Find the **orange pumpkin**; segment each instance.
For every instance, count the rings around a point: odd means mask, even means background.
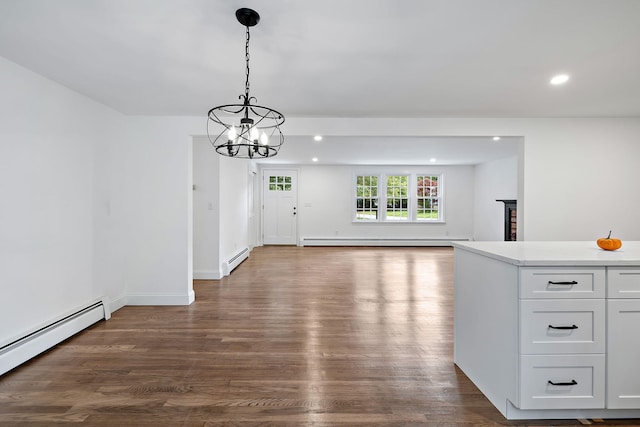
[[[611,230],[608,235],[607,238],[601,238],[597,240],[597,245],[601,248],[605,250],[613,251],[619,249],[622,245],[622,244],[621,240],[615,238],[611,238]]]

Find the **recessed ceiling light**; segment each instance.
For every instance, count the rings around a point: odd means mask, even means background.
[[[428,160],[432,163],[436,162],[438,160],[435,158],[431,158]]]
[[[318,142],[322,140],[324,138],[320,135],[316,135],[315,137],[314,135],[314,140]]]
[[[569,80],[569,76],[565,74],[560,74],[555,76],[550,80],[550,84],[555,85],[561,85],[565,83]]]
[[[501,139],[499,136],[494,136],[493,139],[495,141],[497,141]]]
[[[313,157],[315,158],[312,158],[312,162],[318,162],[318,158],[317,157]]]

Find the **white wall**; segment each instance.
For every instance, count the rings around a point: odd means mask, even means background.
[[[475,166],[475,178],[473,237],[476,240],[497,241],[504,240],[504,213],[505,205],[501,202],[496,202],[497,199],[517,199],[518,172],[517,168],[518,160],[516,156],[492,161],[481,164]]]
[[[193,138],[193,216],[194,220],[193,233],[193,273],[195,279],[218,279],[222,277],[220,261],[220,181],[220,158],[206,138]]]
[[[261,182],[259,177],[257,164],[254,162],[250,162],[248,166],[248,178],[247,185],[248,197],[250,197],[250,202],[247,208],[248,212],[248,220],[247,239],[249,245],[249,249],[252,249],[259,244],[261,244],[261,239],[259,236],[260,229],[261,198]]]
[[[123,250],[126,261],[124,276],[127,288],[127,304],[154,304],[161,305],[188,304],[193,301],[192,226],[192,129],[204,126],[204,119],[172,117],[126,117],[126,141],[118,146],[120,162],[118,166],[124,184],[117,195],[123,206],[125,220],[123,226],[125,238]]]
[[[120,155],[116,147],[126,140],[124,133],[124,116],[119,116],[117,126],[109,128],[101,124],[100,137],[96,138],[94,129],[89,137],[94,143],[94,182],[93,201],[94,221],[93,262],[94,266],[93,277],[93,288],[96,293],[110,296],[111,310],[115,311],[126,304],[126,284],[124,273],[127,261],[124,256],[122,249],[125,245],[123,225],[127,219],[123,216],[125,211],[121,200],[118,196],[120,189],[126,186],[119,171],[118,165]]]
[[[227,158],[217,154],[206,137],[193,137],[194,150],[193,173],[195,187],[193,209],[194,224],[193,243],[193,257],[194,279],[219,279],[228,273],[226,266],[227,261],[245,248],[251,249],[255,244],[255,225],[250,228],[249,195],[249,172],[255,168],[249,160]],[[250,230],[254,230],[254,235],[250,236]]]
[[[112,152],[109,146],[123,125],[123,116],[107,108],[4,59],[0,58],[0,268],[0,345],[22,336],[104,295],[114,300],[121,300],[125,292],[119,266],[110,262],[117,258],[114,250],[121,235],[113,229],[118,226],[119,216],[110,203],[109,190],[116,179],[111,173]]]
[[[524,240],[593,240],[611,230],[624,240],[640,240],[640,227],[636,224],[640,213],[640,198],[633,196],[633,184],[640,181],[640,169],[636,165],[640,152],[640,118],[565,119],[481,118],[386,119],[348,118],[296,118],[288,120],[285,132],[289,134],[358,135],[390,135],[409,136],[422,135],[445,136],[465,136],[496,135],[524,137],[524,149],[518,165],[518,236]]]
[[[299,167],[299,190],[298,194],[299,220],[299,238],[388,238],[409,238],[424,239],[471,238],[473,219],[473,166],[339,166],[306,165]],[[398,174],[411,173],[444,174],[445,212],[445,223],[402,224],[374,223],[353,223],[353,208],[356,202],[353,200],[354,174]]]
[[[640,119],[570,119],[541,121],[530,127],[525,140],[524,167],[524,211],[525,238],[531,240],[593,240],[606,235],[611,228],[614,235],[624,240],[640,240],[640,228],[637,221],[640,216],[640,199],[634,186],[640,179],[640,170],[637,166],[637,160],[640,156]]]
[[[628,184],[640,181],[640,169],[635,167],[635,159],[639,158],[640,119],[399,119],[297,118],[288,119],[285,131],[289,134],[360,135],[401,135],[467,136],[490,135],[521,136],[525,139],[522,157],[518,159],[519,236],[526,240],[592,240],[612,228],[616,234],[624,239],[640,239],[640,230],[635,223],[640,211],[640,199],[630,196]],[[135,267],[140,291],[153,292],[157,281],[149,279],[150,275],[166,285],[168,291],[182,294],[187,287],[189,264],[185,242],[189,241],[188,219],[192,215],[183,205],[192,189],[185,177],[188,173],[188,151],[182,143],[190,140],[190,135],[201,135],[205,124],[204,117],[178,118],[167,117],[147,118],[128,117],[126,122],[134,122],[139,138],[133,138],[141,147],[132,149],[138,158],[149,156],[154,161],[127,181],[134,181],[140,177],[145,184],[140,190],[131,193],[131,203],[144,209],[144,200],[139,200],[138,194],[148,187],[154,189],[152,214],[158,217],[143,226],[153,245],[155,235],[173,234],[162,243],[163,253],[131,257],[133,264],[154,262],[157,270]],[[233,250],[248,240],[248,236],[236,242],[233,235],[221,236],[221,259],[234,254]],[[325,232],[314,227],[320,222],[317,215],[309,211],[299,233]],[[327,229],[344,235],[356,226],[335,220]],[[307,173],[312,184],[315,169],[323,166],[301,166],[301,187],[307,180]],[[229,204],[240,212],[243,208],[240,200],[246,200],[245,191],[240,189],[238,202]],[[236,217],[222,218],[225,206],[221,201],[221,228]],[[603,161],[617,166],[608,169],[606,174],[600,173]],[[132,223],[144,223],[148,216],[140,215]],[[321,187],[317,193],[321,197],[331,186]],[[140,246],[135,254],[145,254],[146,244]],[[223,174],[223,186],[234,182]],[[374,233],[387,233],[383,224]],[[370,230],[359,228],[358,232],[370,234]],[[472,235],[473,221],[466,231]],[[300,199],[300,206],[304,209],[305,199]],[[244,182],[249,171],[243,169]],[[576,221],[576,208],[581,214]],[[303,187],[300,194],[308,194]]]
[[[248,189],[249,160],[243,159],[237,159],[220,156],[220,176],[219,180],[220,190],[220,252],[221,262],[225,263],[243,249],[249,248],[248,226],[249,222],[248,202],[249,198]]]
[[[397,119],[297,118],[288,119],[285,131],[289,134],[360,135],[423,135],[446,136],[511,135],[524,137],[524,150],[518,161],[519,236],[526,240],[591,240],[612,229],[621,238],[640,240],[640,230],[635,223],[640,211],[640,199],[630,196],[629,184],[640,181],[640,169],[634,166],[640,152],[640,119]],[[144,231],[133,255],[129,256],[134,275],[128,281],[134,280],[140,293],[151,293],[164,290],[182,295],[188,287],[190,262],[188,244],[190,233],[188,223],[191,213],[186,206],[191,187],[187,177],[189,160],[187,146],[191,135],[201,135],[205,125],[205,117],[177,118],[173,117],[139,118],[128,117],[127,139],[134,147],[123,147],[123,156],[133,156],[129,163],[145,166],[127,176],[127,199],[132,205],[132,216],[126,216],[133,226],[141,224]],[[334,220],[327,228],[317,229],[322,213],[308,212],[299,233],[339,232],[345,235],[354,229],[355,225]],[[311,165],[301,167],[301,186],[322,179],[320,166]],[[232,250],[243,242],[236,242],[233,235],[224,235],[220,247],[226,252],[220,254],[221,258],[234,254]],[[318,197],[324,197],[334,184],[316,188]],[[221,186],[244,180],[240,177],[228,179],[223,173]],[[226,227],[227,217],[222,218],[223,212],[231,213],[221,201],[221,227]],[[243,208],[239,200],[230,204],[240,212]],[[152,191],[150,208],[146,206],[147,191]],[[602,164],[616,165],[601,174]],[[374,229],[373,233],[387,233],[384,226]],[[246,200],[245,190],[239,190],[238,196]],[[370,234],[370,230],[359,228],[358,232]],[[304,209],[305,199],[300,199],[300,206]],[[467,233],[472,234],[472,221]],[[312,206],[322,206],[311,200]],[[576,220],[576,208],[581,213]],[[300,194],[308,194],[303,187]]]

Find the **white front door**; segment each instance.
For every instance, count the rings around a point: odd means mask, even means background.
[[[263,170],[263,244],[276,244],[295,245],[297,237],[297,170]]]

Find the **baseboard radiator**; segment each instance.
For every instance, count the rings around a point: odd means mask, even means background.
[[[232,257],[226,262],[224,262],[222,266],[223,274],[225,276],[229,275],[232,271],[246,259],[249,257],[250,252],[248,248],[243,248],[242,250]]]
[[[469,241],[469,238],[450,238],[445,238],[300,238],[300,246],[404,246],[408,247],[427,246],[451,246],[451,242],[456,241]]]
[[[5,345],[0,348],[0,375],[5,373],[65,340],[102,319],[110,319],[110,313],[109,302],[107,298],[103,298],[60,318]]]

